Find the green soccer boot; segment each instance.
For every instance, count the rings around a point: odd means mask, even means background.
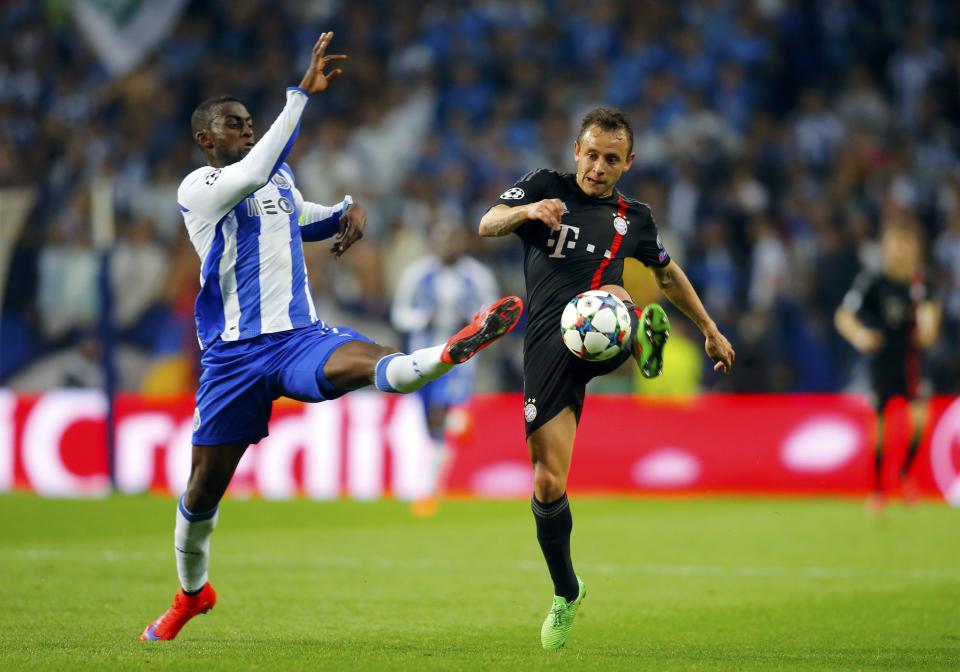
[[[662,307],[655,303],[650,303],[642,311],[639,317],[637,333],[635,339],[634,356],[640,369],[641,374],[646,378],[654,378],[662,374],[663,362],[663,351],[670,334],[670,324],[669,319]]]
[[[551,650],[562,648],[565,644],[579,608],[586,595],[586,588],[583,581],[577,576],[579,591],[577,598],[572,602],[568,602],[564,597],[554,596],[552,606],[541,628],[541,642],[544,649]]]

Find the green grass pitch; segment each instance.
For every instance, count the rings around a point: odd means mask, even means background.
[[[590,590],[565,651],[543,652],[538,633],[552,593],[534,536],[534,526],[527,502],[450,501],[431,519],[413,519],[403,503],[225,501],[213,543],[211,576],[220,598],[216,610],[191,622],[174,643],[142,643],[136,639],[146,623],[167,607],[177,585],[171,549],[175,501],[153,497],[116,497],[98,501],[44,500],[24,495],[0,496],[0,670],[238,670],[826,670],[960,670],[960,512],[932,503],[909,509],[895,506],[879,521],[865,515],[861,501],[786,499],[573,499],[575,561]]]

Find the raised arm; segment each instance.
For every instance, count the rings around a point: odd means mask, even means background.
[[[212,218],[217,218],[231,209],[247,195],[264,185],[282,163],[289,152],[297,135],[301,115],[308,99],[307,93],[297,88],[288,88],[287,93],[287,102],[279,116],[266,133],[253,147],[245,157],[236,163],[204,173],[197,174],[195,180],[196,196],[202,196],[202,206]],[[198,208],[195,199],[181,198],[187,200],[186,207]]]
[[[735,353],[730,343],[719,330],[707,312],[695,290],[683,270],[675,261],[671,260],[667,265],[661,268],[651,267],[658,285],[665,296],[692,321],[701,331],[705,337],[704,350],[715,363],[714,370],[729,373],[735,358]]]
[[[291,149],[298,133],[301,115],[310,96],[326,89],[330,81],[342,73],[338,68],[327,74],[323,71],[329,61],[343,59],[344,55],[324,55],[333,33],[323,33],[314,46],[310,64],[298,87],[288,87],[286,105],[269,129],[241,160],[226,166],[195,172],[182,186],[180,196],[181,209],[198,210],[210,219],[217,219],[232,208],[248,194],[264,185],[278,169]],[[205,143],[204,130],[197,134],[198,142]]]

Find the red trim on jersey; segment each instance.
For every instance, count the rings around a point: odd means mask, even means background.
[[[599,266],[595,272],[592,279],[590,289],[595,290],[599,288],[603,272],[609,264],[611,260],[615,258],[623,239],[623,235],[616,231],[611,247],[609,258],[605,256],[601,261]],[[628,205],[619,194],[617,199],[618,211],[617,216],[625,218],[627,213]]]

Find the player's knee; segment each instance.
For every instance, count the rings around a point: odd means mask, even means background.
[[[217,506],[222,495],[222,491],[212,491],[207,489],[192,479],[191,480],[184,495],[184,505],[189,512],[196,513],[201,513],[209,511]]]
[[[566,490],[566,474],[556,469],[551,469],[546,465],[542,463],[534,463],[534,493],[538,501],[545,503],[553,502],[561,497]]]
[[[209,511],[218,505],[229,484],[232,473],[232,469],[227,474],[223,469],[219,469],[214,465],[200,465],[195,467],[191,473],[184,496],[184,504],[188,511],[198,513]]]
[[[605,291],[617,297],[622,301],[632,303],[632,299],[628,292],[623,287],[616,285],[608,284],[600,287],[600,291]]]
[[[377,363],[384,357],[395,352],[394,348],[387,347],[376,344],[356,341],[337,349],[324,366],[323,375],[338,389],[349,391],[373,383]]]

